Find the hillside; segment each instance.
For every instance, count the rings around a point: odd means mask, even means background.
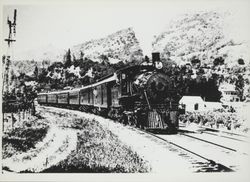
[[[138,41],[132,28],[128,28],[116,32],[116,33],[111,34],[104,38],[93,40],[74,46],[70,48],[71,52],[71,60],[76,59],[83,66],[84,63],[80,61],[81,57],[87,60],[91,60],[98,63],[103,61],[107,63],[115,64],[121,61],[125,63],[126,62],[130,62],[133,60],[141,60],[143,54]],[[65,61],[64,57],[66,53],[62,50],[53,52],[54,49],[52,45],[48,47],[44,47],[38,50],[26,52],[25,56],[20,56],[25,58],[29,56],[29,59],[24,59],[16,61],[12,61],[10,67],[10,77],[13,75],[17,77],[22,73],[31,76],[34,72],[36,66],[38,67],[39,71],[43,68],[48,68],[54,62],[63,62]],[[49,52],[47,48],[52,48]],[[35,57],[32,59],[30,58]]]
[[[116,63],[120,61],[127,62],[125,61],[139,60],[142,58],[143,54],[138,41],[132,28],[128,28],[116,32],[107,36],[107,37],[99,39],[89,41],[82,44],[77,45],[70,48],[72,53],[78,58],[80,57],[81,51],[84,55],[84,57],[86,57],[94,61],[96,61],[100,62],[104,57],[107,58],[110,63]]]
[[[196,58],[200,59],[202,63],[212,63],[214,59],[218,57],[222,57],[225,59],[225,63],[231,64],[235,64],[240,57],[246,62],[244,63],[249,63],[250,58],[248,53],[250,46],[249,41],[243,33],[241,33],[244,28],[239,26],[239,20],[237,19],[229,13],[207,12],[203,13],[191,14],[186,14],[181,17],[170,22],[166,28],[166,30],[159,35],[155,37],[152,44],[153,46],[153,50],[161,52],[162,57],[169,58],[174,61],[178,63],[185,62],[189,62],[191,59]]]
[[[65,47],[64,50],[56,48],[51,45],[41,47],[36,49],[30,50],[23,52],[17,52],[16,55],[17,60],[35,60],[36,62],[40,62],[44,60],[49,60],[50,62],[54,62],[63,61],[66,51],[70,48],[73,57],[73,54],[77,60],[81,58],[81,52],[84,57],[92,60],[97,62],[101,62],[104,59],[112,64],[117,63],[120,61],[126,62],[127,61],[129,62],[133,60],[141,60],[143,55],[142,50],[139,44],[139,42],[135,35],[135,33],[132,28],[128,28],[116,32],[109,35],[103,38],[88,41],[84,41],[80,40],[80,44],[69,47]]]
[[[31,76],[34,72],[36,65],[40,71],[41,68],[46,68],[50,65],[50,61],[47,61],[37,62],[34,60],[21,60],[19,61],[12,61],[10,67],[11,69],[9,70],[13,73],[10,73],[17,77],[20,76],[21,73],[25,73],[25,75]]]

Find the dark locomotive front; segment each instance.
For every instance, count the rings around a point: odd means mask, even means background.
[[[163,129],[166,131],[175,132],[178,126],[178,102],[175,98],[176,93],[173,88],[173,84],[171,80],[167,75],[162,72],[162,66],[159,66],[159,61],[160,61],[158,53],[153,53],[153,63],[147,65],[143,65],[135,66],[121,70],[119,74],[121,90],[120,104],[125,113],[123,118],[126,120],[130,120],[132,114],[136,118],[137,126],[142,127],[146,129]],[[156,65],[156,64],[158,64],[158,69]]]

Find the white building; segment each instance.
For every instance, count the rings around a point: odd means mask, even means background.
[[[230,84],[223,84],[219,87],[219,91],[223,92],[222,93],[221,103],[222,102],[236,102],[240,101],[240,99],[237,94],[237,92],[234,85]]]
[[[183,96],[179,102],[179,104],[184,106],[185,110],[190,112],[197,111],[204,111],[205,109],[205,104],[203,100],[200,96]]]
[[[181,100],[179,102],[180,105],[184,106],[185,110],[190,112],[199,111],[213,111],[219,109],[223,109],[222,104],[221,102],[206,102],[199,96],[183,96]]]
[[[205,110],[210,111],[218,110],[219,109],[223,109],[222,103],[220,102],[206,102],[208,101],[204,102],[205,106]]]

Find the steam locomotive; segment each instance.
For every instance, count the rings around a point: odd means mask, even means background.
[[[175,132],[178,127],[178,102],[175,98],[176,90],[175,92],[171,79],[162,70],[162,64],[160,60],[160,53],[152,53],[152,62],[145,63],[140,65],[131,66],[118,70],[113,74],[103,78],[97,82],[81,88],[45,93],[39,93],[37,99],[39,104],[78,110],[86,112],[90,112],[117,120],[125,124],[131,124],[141,128],[149,130],[152,129],[162,129],[166,131]]]

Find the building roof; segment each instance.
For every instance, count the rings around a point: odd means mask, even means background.
[[[180,103],[200,103],[204,102],[202,98],[199,96],[183,96],[179,102]]]

